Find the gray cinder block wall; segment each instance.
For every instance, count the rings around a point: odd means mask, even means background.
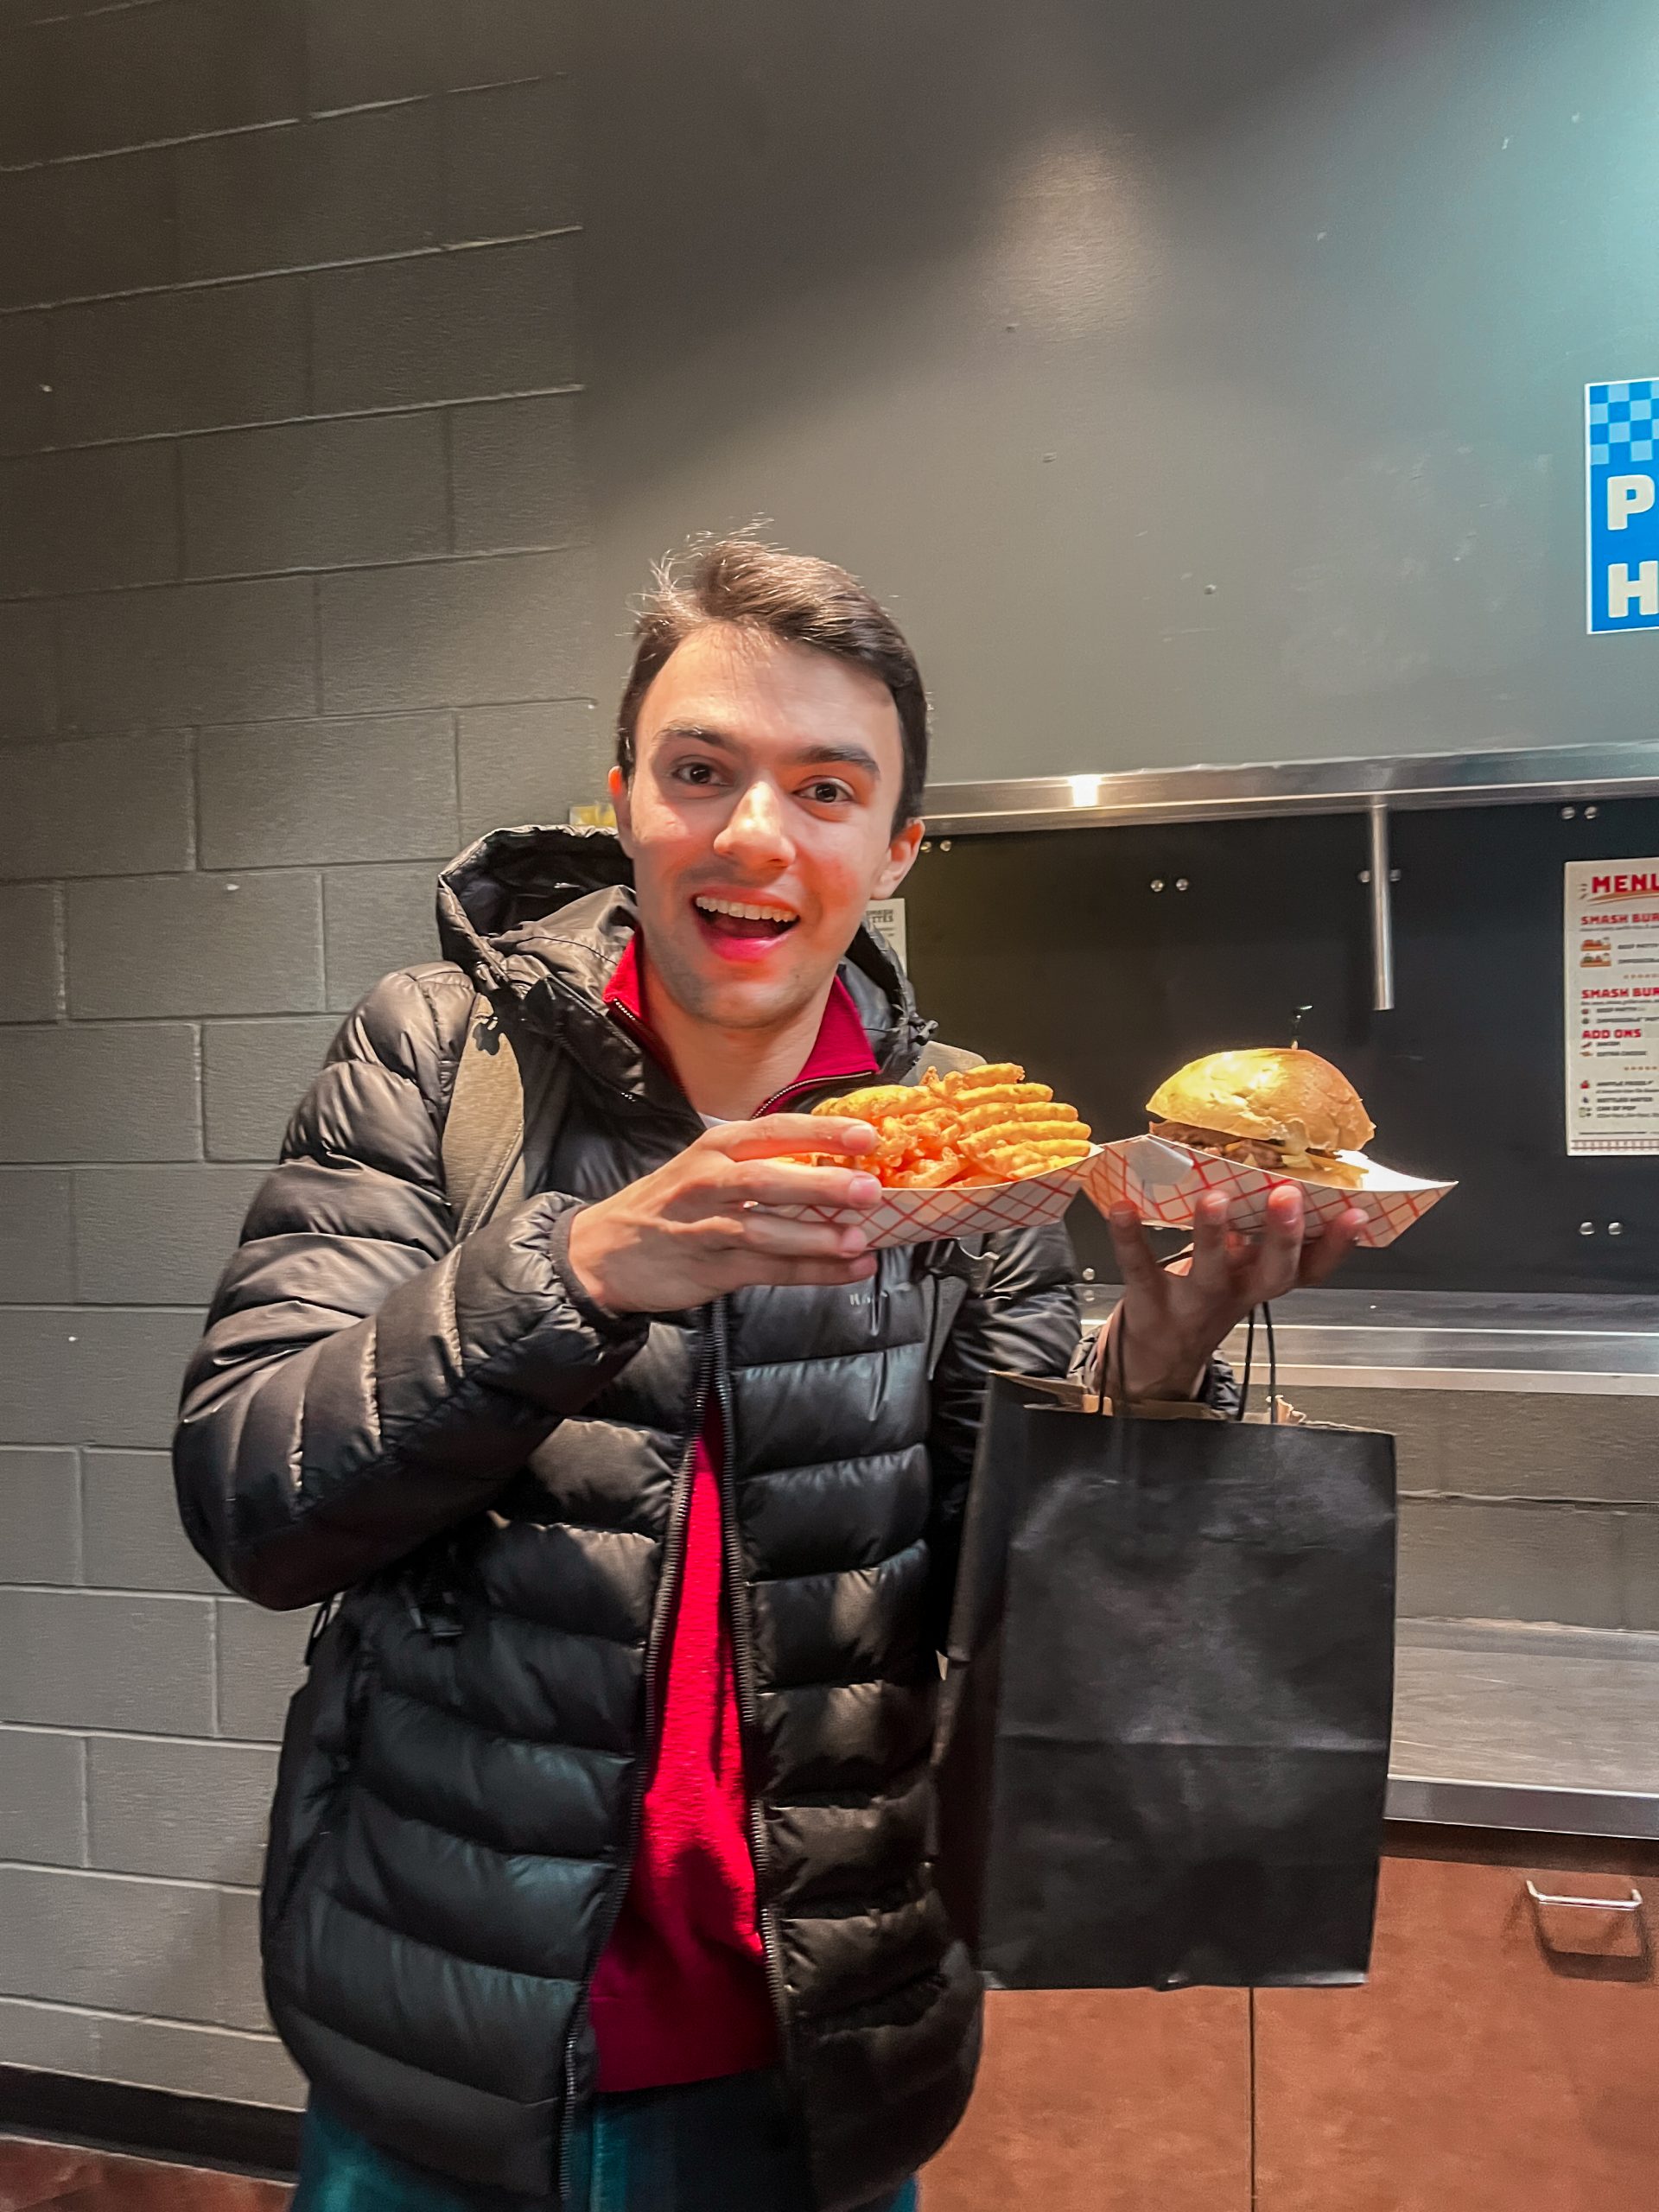
[[[276,1733],[306,1625],[223,1596],[177,1533],[165,1452],[181,1366],[247,1199],[342,1010],[385,969],[430,955],[433,863],[497,822],[552,817],[595,789],[595,716],[584,698],[585,536],[574,296],[579,214],[564,0],[0,0],[0,2061],[282,2104],[301,2087],[267,2029],[256,1975],[255,1895]]]

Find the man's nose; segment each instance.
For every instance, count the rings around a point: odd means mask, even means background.
[[[794,850],[786,830],[779,794],[766,782],[758,779],[745,787],[728,822],[715,841],[717,852],[747,867],[772,866],[788,862]]]

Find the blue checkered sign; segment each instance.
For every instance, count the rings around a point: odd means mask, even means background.
[[[1593,384],[1586,387],[1588,521],[1588,626],[1591,633],[1659,629],[1659,379]]]

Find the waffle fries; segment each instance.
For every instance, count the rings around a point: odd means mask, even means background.
[[[873,1152],[855,1158],[829,1153],[815,1156],[823,1164],[848,1164],[876,1174],[887,1187],[924,1190],[1002,1183],[1046,1173],[1088,1157],[1090,1132],[1073,1107],[1056,1101],[1048,1085],[1026,1081],[1024,1068],[1005,1062],[925,1078],[919,1084],[873,1086],[817,1105],[814,1115],[868,1121],[879,1131],[880,1141]]]

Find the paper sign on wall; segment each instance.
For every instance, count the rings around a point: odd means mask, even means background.
[[[1656,407],[1659,405],[1659,378],[1590,385],[1586,389],[1588,629],[1592,633],[1659,629],[1659,445],[1656,444]]]
[[[1659,857],[1642,860],[1567,862],[1565,870],[1567,1149],[1570,1155],[1659,1154]]]
[[[907,955],[906,925],[906,902],[902,897],[869,904],[866,914],[866,924],[881,935],[891,949],[900,968],[907,971]]]

